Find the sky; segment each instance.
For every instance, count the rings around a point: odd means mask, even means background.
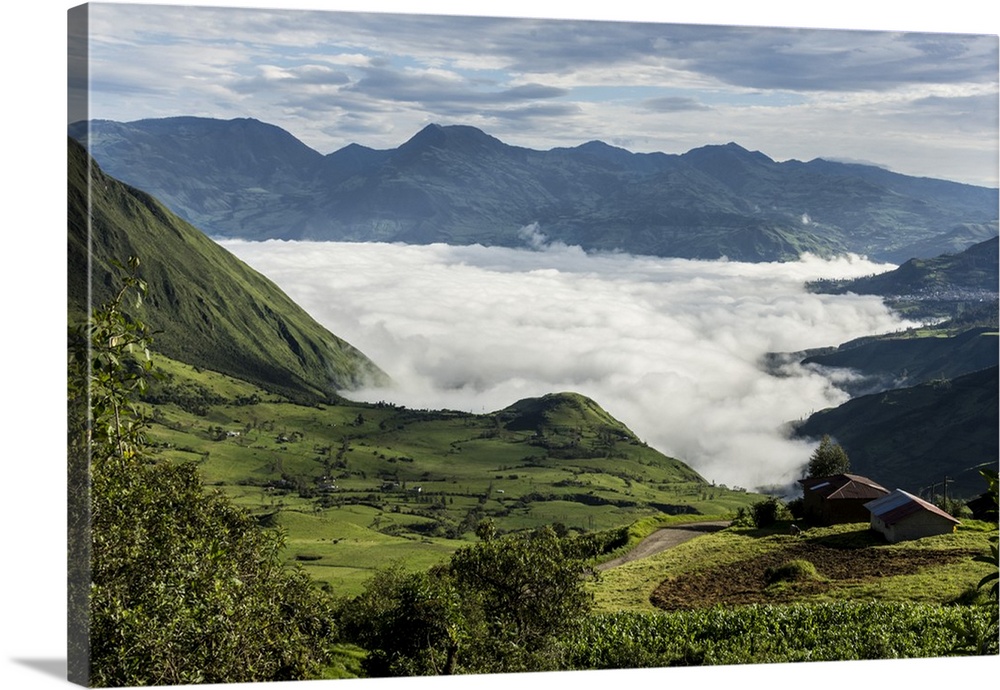
[[[898,19],[900,30],[768,27],[726,24],[724,12],[709,23],[641,17],[627,21],[596,17],[544,19],[529,15],[497,16],[498,3],[477,6],[481,16],[462,15],[421,4],[420,14],[408,14],[395,3],[271,3],[258,7],[165,6],[145,4],[91,4],[89,117],[122,121],[179,115],[222,118],[251,117],[280,126],[323,154],[355,142],[378,149],[397,147],[428,123],[474,125],[510,144],[542,150],[600,140],[637,152],[681,153],[701,145],[734,142],[778,160],[824,158],[875,163],[903,173],[998,186],[998,42],[996,34],[911,30]]]

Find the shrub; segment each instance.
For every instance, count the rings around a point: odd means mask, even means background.
[[[754,527],[761,528],[766,528],[775,524],[778,520],[787,518],[789,515],[787,509],[777,498],[771,497],[770,498],[751,504],[749,512],[749,519]]]
[[[780,582],[792,582],[812,580],[817,580],[821,578],[814,565],[810,561],[802,559],[795,559],[774,567],[770,567],[765,570],[765,579],[768,584],[774,584]]]

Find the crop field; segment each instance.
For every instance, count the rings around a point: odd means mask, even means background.
[[[569,669],[627,669],[651,667],[893,659],[996,654],[996,618],[987,607],[946,606],[906,602],[875,602],[871,601],[780,605],[758,604],[734,608],[718,606],[702,609],[669,613],[628,611],[591,615],[565,641],[564,652]]]

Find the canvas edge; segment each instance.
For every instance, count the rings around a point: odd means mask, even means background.
[[[90,451],[86,433],[89,393],[67,399],[68,440],[67,446],[67,681],[89,687],[91,676],[89,594],[91,578],[91,542]],[[67,105],[69,122],[89,120],[88,93],[89,61],[89,6],[85,4],[67,9]],[[86,218],[86,242],[90,241],[90,213]],[[89,276],[90,254],[88,250],[87,271]],[[71,230],[67,226],[67,243],[70,239]],[[67,307],[73,296],[67,292]],[[73,286],[72,277],[68,275],[68,285]],[[92,304],[88,293],[86,303]],[[67,309],[67,328],[70,323]]]

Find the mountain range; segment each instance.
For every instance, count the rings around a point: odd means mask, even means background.
[[[395,149],[375,150],[355,143],[323,156],[281,128],[251,119],[219,120],[188,116],[123,122],[100,120],[73,123],[69,130],[108,173],[155,196],[176,213],[211,236],[253,239],[290,239],[527,246],[524,229],[530,227],[547,238],[587,249],[674,257],[752,261],[793,260],[806,251],[824,256],[852,252],[895,263],[960,250],[998,234],[998,190],[941,180],[906,176],[877,167],[823,160],[779,162],[733,143],[700,147],[683,154],[635,153],[598,141],[544,151],[509,145],[472,126],[430,124]]]

